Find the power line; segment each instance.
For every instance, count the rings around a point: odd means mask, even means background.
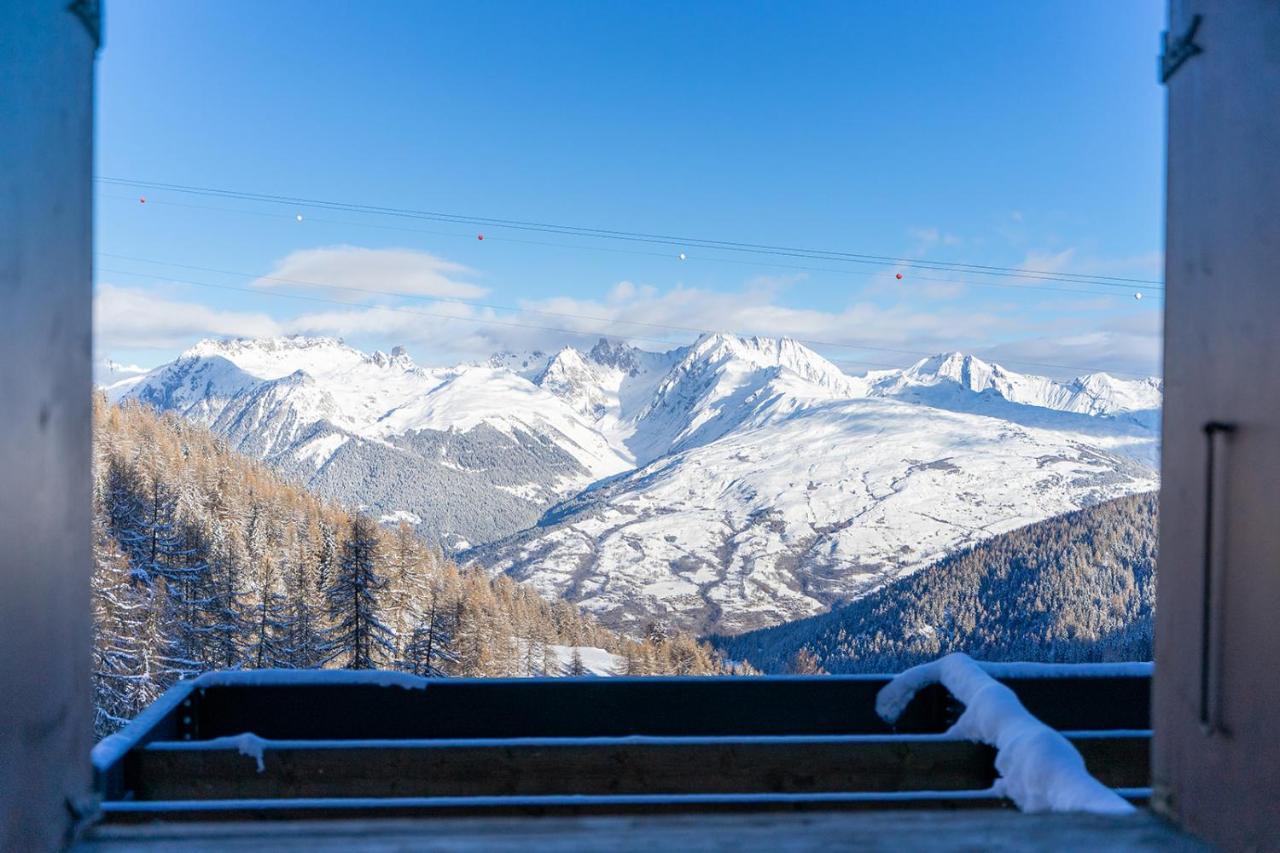
[[[1011,267],[913,259],[892,256],[810,249],[737,241],[728,241],[545,223],[534,221],[475,216],[234,190],[100,176],[94,179],[102,183],[148,188],[206,196],[364,213],[378,215],[533,231],[583,237],[793,257],[861,264],[883,265],[888,264],[917,269],[937,270],[979,275],[1154,290],[1162,289],[1162,283],[1156,280],[1059,272]]]
[[[1008,290],[1076,294],[1115,295],[1112,291],[1081,289],[1090,282],[1071,282],[1078,287],[1057,287],[1050,285],[1018,284],[999,282],[979,282],[913,274],[911,281],[923,281],[967,287],[999,288]],[[841,275],[858,275],[870,277],[883,273],[856,269],[782,263],[749,259],[696,255],[689,260],[744,265],[749,267],[837,273]],[[673,259],[671,253],[607,246],[587,245],[524,239],[506,236],[495,237],[487,234],[486,240],[536,246]],[[369,228],[474,240],[474,234],[359,221],[330,219],[322,217],[307,217],[308,222]],[[280,219],[278,214],[255,210],[184,203],[160,199],[148,199],[147,203],[199,210],[203,210]],[[102,194],[101,197],[124,201],[136,201],[133,197]]]
[[[507,305],[449,296],[419,295],[397,291],[383,290],[269,275],[256,275],[240,271],[166,261],[99,251],[97,255],[122,260],[237,277],[361,294],[446,302],[496,310],[536,314],[546,316],[613,324],[619,323],[682,332],[707,333],[707,329],[648,321],[596,316]],[[921,354],[917,351],[869,347],[858,347],[862,349],[883,349],[889,352],[908,354]],[[830,342],[798,340],[804,343],[825,346],[843,346]]]
[[[213,289],[351,307],[352,303],[340,300],[246,287],[239,287],[127,270],[98,267],[99,271]],[[611,334],[600,330],[587,331],[479,317],[469,317],[425,311],[398,306],[372,305],[368,308],[447,320],[552,332],[589,338]],[[522,311],[599,323],[633,325],[695,334],[716,334],[718,330],[634,320],[598,317],[564,312],[551,312],[488,304],[480,304],[459,300],[463,304],[497,310]],[[796,342],[810,346],[852,351],[873,351],[922,357],[929,357],[937,353],[861,343],[838,342],[792,337]],[[205,271],[254,279],[271,278],[239,272],[102,253],[98,253],[108,257]],[[407,294],[372,291],[335,285],[289,279],[274,279],[285,283],[402,297]],[[1084,373],[1099,372],[1095,369],[1017,359],[1008,363]],[[668,339],[627,333],[624,337],[670,346],[673,342]],[[902,365],[850,359],[856,363],[885,368],[897,368]],[[1145,378],[1142,374],[1123,371],[1109,370],[1112,374]],[[437,300],[433,297],[417,297]]]

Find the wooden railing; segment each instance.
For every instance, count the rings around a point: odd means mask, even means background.
[[[1003,805],[989,789],[994,781],[993,749],[941,735],[962,710],[941,687],[923,690],[892,730],[874,713],[875,697],[887,676],[434,680],[380,686],[330,674],[308,684],[305,675],[253,673],[209,676],[174,687],[148,714],[95,756],[105,816],[113,820],[276,815],[286,817],[363,813],[576,812],[689,809],[964,807]],[[1149,785],[1149,671],[1103,666],[1045,668],[1003,678],[1030,711],[1068,736],[1098,780],[1140,801]]]

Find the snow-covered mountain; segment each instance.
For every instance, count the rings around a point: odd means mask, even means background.
[[[467,557],[581,604],[612,623],[636,630],[653,617],[698,630],[734,632],[810,615],[881,586],[959,547],[1039,519],[1156,485],[1158,383],[1091,375],[1067,383],[1015,373],[959,353],[926,359],[909,368],[853,378],[794,341],[744,339],[720,335],[619,371],[575,350],[557,355],[543,375],[559,377],[545,386],[573,404],[637,462],[637,469],[598,484],[551,509],[535,527],[470,551]]]
[[[615,625],[637,630],[654,618],[684,628],[735,632],[807,616],[877,588],[955,549],[1018,526],[1120,495],[1155,488],[1160,384],[1093,374],[1068,382],[1020,374],[956,353],[925,359],[908,368],[853,377],[793,340],[709,335],[688,346],[658,354],[603,340],[590,350],[501,354],[484,363],[447,368],[419,368],[402,352],[364,354],[332,339],[203,342],[121,392],[208,424],[234,444],[331,496],[367,507],[378,516],[420,518],[423,531],[475,561],[582,604]]]
[[[324,495],[367,508],[378,517],[419,518],[424,532],[455,548],[505,535],[532,524],[552,502],[631,466],[590,423],[553,395],[504,366],[473,365],[444,369],[419,368],[401,349],[365,354],[334,339],[295,337],[259,340],[204,341],[115,395],[177,412],[212,428],[239,450],[269,463]]]
[[[951,404],[972,405],[985,395],[987,400],[998,398],[1009,403],[1093,416],[1156,411],[1161,406],[1162,384],[1159,379],[1121,380],[1102,372],[1084,375],[1066,383],[1045,377],[1014,373],[994,364],[989,364],[971,355],[954,352],[923,359],[905,370],[878,371],[869,375],[871,394],[947,407]]]

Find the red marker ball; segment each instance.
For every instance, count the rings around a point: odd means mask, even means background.
[[[903,274],[899,273],[896,274],[896,279],[901,280],[903,279]]]
[[[477,240],[483,241],[484,237],[484,235],[482,234],[478,234],[477,236]]]

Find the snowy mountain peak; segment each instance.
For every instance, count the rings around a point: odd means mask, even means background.
[[[284,337],[249,339],[203,340],[184,352],[175,363],[229,363],[250,376],[263,380],[273,380],[301,370],[314,377],[330,377],[354,384],[361,382],[355,374],[393,377],[427,372],[418,367],[402,346],[394,347],[390,353],[378,351],[368,354],[348,345],[341,338],[325,337],[288,336]]]
[[[393,367],[405,370],[416,369],[416,365],[403,346],[395,346],[390,353],[376,351],[370,356],[370,360],[379,367]]]
[[[302,351],[334,350],[352,352],[358,352],[349,346],[340,338],[293,335],[286,337],[203,339],[181,354],[181,358],[196,357],[221,356],[231,358],[250,353],[286,356]]]
[[[496,369],[506,370],[531,380],[544,370],[548,362],[548,355],[540,350],[518,352],[512,351],[503,351],[492,354],[486,362],[476,364]]]
[[[634,347],[622,342],[612,342],[602,336],[590,351],[589,356],[592,361],[598,364],[623,370],[633,376],[640,370],[639,357],[641,351]]]
[[[1078,377],[1069,384],[1075,403],[1073,410],[1088,414],[1149,411],[1159,409],[1162,402],[1163,384],[1160,379],[1152,377],[1136,380],[1119,379],[1104,372],[1099,372]]]
[[[543,372],[544,374],[554,368],[564,371],[569,371],[586,368],[586,360],[580,351],[573,347],[566,346],[557,352],[548,362]]]
[[[544,369],[532,379],[535,384],[559,398],[576,411],[594,421],[602,418],[609,409],[610,397],[608,387],[613,384],[605,373],[614,369],[590,362],[575,348],[565,347],[555,354],[547,363]]]
[[[971,391],[980,392],[991,386],[994,377],[1008,374],[1005,370],[998,365],[989,364],[974,356],[955,351],[939,354],[920,360],[906,370],[905,375],[916,381],[928,383],[932,381],[947,380],[957,383]]]
[[[939,354],[919,361],[905,370],[877,372],[872,378],[872,395],[896,398],[967,411],[994,395],[1010,403],[1092,416],[1114,415],[1158,409],[1161,404],[1162,384],[1159,379],[1121,380],[1104,373],[1088,374],[1065,382],[1042,376],[1017,373],[967,354],[952,352]]]
[[[866,384],[843,373],[835,365],[793,340],[716,334],[703,336],[691,346],[672,351],[675,362],[652,387],[652,391],[631,422],[635,429],[626,441],[638,461],[649,461],[671,451],[709,442],[731,431],[760,425],[795,410],[797,406],[820,401],[862,396]]]
[[[691,366],[696,363],[720,366],[736,361],[746,366],[758,368],[782,368],[811,383],[840,394],[857,396],[857,383],[834,364],[807,347],[790,338],[744,337],[722,333],[704,335],[690,347],[683,364]]]

